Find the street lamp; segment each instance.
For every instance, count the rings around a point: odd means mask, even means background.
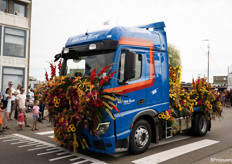
[[[209,84],[209,60],[210,48],[210,44],[209,39],[206,39],[202,41],[207,41],[208,43],[208,63],[207,76],[207,81]]]

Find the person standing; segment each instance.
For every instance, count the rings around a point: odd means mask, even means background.
[[[227,91],[227,107],[230,107],[231,103],[230,105],[231,93],[230,91]]]
[[[39,115],[38,122],[42,123],[43,118],[44,120],[44,116],[45,102],[44,104],[41,100],[39,104],[39,108],[40,114]]]
[[[24,115],[23,108],[19,108],[18,111],[19,112],[18,117],[18,131],[19,131],[23,130],[22,125],[23,127],[24,121]]]
[[[37,99],[34,104],[33,108],[32,112],[33,110],[33,124],[32,131],[37,130],[38,130],[37,127],[37,123],[39,116],[39,112],[40,114],[39,109],[39,102]]]
[[[3,104],[4,103],[0,102],[0,134],[3,133],[2,126],[2,112],[6,111],[6,109],[3,109]]]
[[[22,84],[18,84],[17,88],[15,92],[17,93],[17,96],[20,92],[20,88],[22,88]],[[15,113],[14,117],[17,121],[18,113],[18,108],[16,103]]]
[[[25,127],[30,127],[27,122],[26,111],[28,108],[27,104],[26,95],[24,94],[25,90],[23,87],[20,89],[20,95],[19,93],[16,97],[16,101],[18,109],[21,108],[23,108],[24,112],[24,117]]]
[[[232,106],[232,89],[230,89],[230,96],[231,94],[230,99],[230,106]]]
[[[16,108],[15,97],[16,97],[18,93],[16,91],[13,87],[13,85],[12,81],[9,81],[8,85],[11,90],[12,90],[11,105],[11,111],[9,115],[9,120],[12,120],[11,116],[14,115],[12,113],[14,112]]]
[[[6,92],[4,96],[4,107],[2,107],[7,109],[5,112],[4,122],[3,126],[3,130],[10,129],[7,127],[7,123],[9,116],[10,111],[11,113],[11,105],[12,105],[11,103],[12,99],[11,101],[12,97],[12,91],[9,87],[8,89],[7,87]]]
[[[222,95],[222,106],[225,107],[225,92],[223,90]]]

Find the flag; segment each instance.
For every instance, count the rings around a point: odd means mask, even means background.
[[[103,25],[109,25],[110,21],[109,20],[105,22],[104,21]]]

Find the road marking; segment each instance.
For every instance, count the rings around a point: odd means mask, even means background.
[[[21,140],[19,142],[11,143],[12,145],[24,143],[27,142],[31,142],[26,140],[25,141]]]
[[[7,142],[12,141],[19,140],[19,138],[14,138],[9,140],[5,140],[2,142]]]
[[[153,164],[162,162],[176,157],[202,148],[218,143],[220,141],[211,140],[207,139],[203,139],[205,140],[200,141],[185,145],[165,151],[155,154],[149,156],[136,160],[132,161],[132,163],[139,164]]]
[[[64,156],[51,159],[49,159],[49,161],[53,161],[66,158],[74,156],[77,156],[75,154],[71,154],[71,155]]]
[[[160,140],[158,144],[152,143],[151,142],[149,148],[157,147],[163,145],[168,144],[170,143],[179,141],[187,139],[192,138],[192,136],[181,135],[177,135],[177,136],[171,138],[165,139]],[[128,151],[124,151],[122,152],[118,152],[114,154],[108,154],[111,156],[116,157],[114,158],[118,157],[123,156],[127,154],[129,154],[129,153]]]
[[[46,145],[52,147],[56,147],[58,146],[47,142],[46,142],[32,138],[22,135],[18,134],[11,134],[14,136],[20,137],[22,139],[28,140],[32,142]]]
[[[85,160],[82,158],[78,158],[80,157],[77,158],[69,159],[69,161],[81,160]]]
[[[48,154],[59,152],[63,151],[61,150],[57,150],[53,151],[47,152],[37,154],[37,156]]]
[[[12,136],[7,136],[5,137],[1,137],[0,139],[13,138]]]
[[[54,131],[44,131],[46,132],[41,132],[35,134],[41,135],[54,134]]]
[[[79,164],[84,163],[89,161],[87,160],[81,160],[83,161],[79,161],[71,164]]]
[[[67,154],[70,152],[60,152],[62,153],[57,153],[58,157],[60,155]]]
[[[19,148],[31,146],[38,145],[38,143],[32,143],[34,144],[30,143],[32,144],[29,143],[28,145],[24,145],[18,146]]]
[[[54,136],[47,136],[50,138],[54,138]]]
[[[14,134],[0,138],[1,140],[2,138],[2,142],[8,142],[12,141],[11,145],[12,144],[24,144],[22,145],[17,145],[19,148],[33,146],[27,151],[34,151],[42,149],[44,149],[44,152],[41,152],[36,155],[39,156],[54,153],[59,157],[51,159],[49,159],[49,161],[53,161],[60,160],[65,158],[74,157],[66,160],[73,161],[75,161],[80,163],[85,162],[87,162],[93,164],[108,164],[105,162],[91,157],[78,153],[78,158],[74,153],[67,151],[68,150],[64,148],[57,145],[46,142],[36,139],[32,138],[19,134]],[[41,134],[48,134],[48,132],[44,132]]]
[[[54,150],[58,149],[58,147],[56,147],[52,148],[46,149],[47,151]]]
[[[32,151],[46,148],[49,148],[51,146],[47,146],[43,145],[43,146],[35,148],[29,149],[28,150],[28,151]]]

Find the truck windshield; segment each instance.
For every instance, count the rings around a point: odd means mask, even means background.
[[[96,73],[99,73],[102,69],[104,67],[108,65],[113,64],[114,56],[114,52],[109,52],[111,53],[102,53],[93,55],[85,56],[81,56],[76,59],[70,58],[63,61],[62,70],[61,69],[61,74],[70,77],[84,76],[85,77],[90,76],[92,70],[96,68]],[[106,69],[106,74],[107,74],[112,71],[112,67],[111,65],[107,71]]]

